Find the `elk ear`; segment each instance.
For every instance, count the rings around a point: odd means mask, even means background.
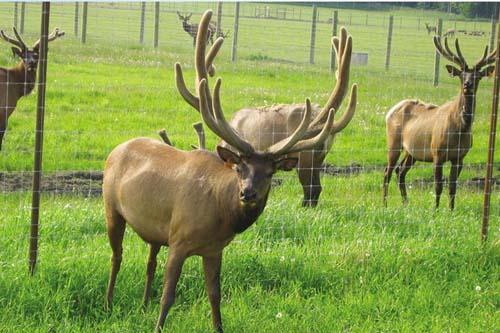
[[[454,77],[457,76],[459,76],[461,74],[461,70],[460,70],[455,67],[451,65],[446,65],[446,68],[449,74]]]
[[[19,48],[15,47],[13,47],[11,48],[14,55],[15,56],[17,55],[18,57],[23,58],[22,52]]]
[[[496,66],[492,65],[485,68],[481,71],[480,72],[481,77],[493,77],[494,69],[495,71],[495,67]]]
[[[290,171],[294,169],[296,166],[298,162],[298,158],[294,158],[283,158],[276,161],[275,162],[275,166],[276,170]]]
[[[225,163],[234,164],[239,164],[241,163],[241,159],[239,155],[226,148],[219,145],[217,147],[217,152],[219,156]]]

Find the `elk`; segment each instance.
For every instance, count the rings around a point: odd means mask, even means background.
[[[461,82],[460,91],[456,98],[440,106],[421,102],[417,100],[403,100],[390,109],[386,116],[386,127],[388,154],[388,164],[384,171],[383,197],[384,205],[387,206],[387,193],[392,171],[396,170],[403,204],[407,204],[407,197],[405,181],[406,174],[416,161],[432,162],[434,166],[435,198],[435,207],[438,208],[443,187],[442,171],[444,162],[450,161],[451,165],[449,180],[449,200],[450,209],[454,210],[457,180],[462,169],[464,158],[472,146],[472,129],[476,100],[476,94],[479,83],[482,78],[492,75],[494,68],[493,62],[496,51],[489,53],[487,46],[482,57],[474,66],[469,67],[462,53],[457,38],[455,41],[456,55],[448,46],[447,38],[444,38],[444,48],[439,37],[435,36],[433,40],[436,50],[446,59],[458,66],[446,65],[448,72],[455,77],[459,77]],[[405,154],[396,168],[401,151]]]
[[[194,47],[196,43],[196,39],[198,31],[198,24],[193,24],[189,23],[189,21],[192,15],[192,13],[191,13],[184,15],[180,14],[178,11],[176,12],[180,20],[182,20],[183,29],[193,38],[193,47]],[[206,40],[207,44],[210,41],[211,44],[213,44],[213,36],[214,36],[217,29],[216,30],[216,25],[212,23],[209,23],[207,39]]]
[[[36,73],[39,55],[39,48],[40,40],[36,41],[33,45],[31,49],[27,47],[14,26],[13,30],[16,38],[9,37],[3,30],[0,30],[0,38],[13,45],[12,50],[13,54],[21,59],[15,67],[9,68],[4,68],[0,67],[0,150],[1,150],[3,138],[7,128],[8,120],[14,111],[20,98],[31,93],[35,87]],[[48,36],[48,41],[52,41],[64,35],[64,33],[57,28]]]
[[[231,125],[248,141],[259,149],[263,150],[292,133],[298,128],[305,109],[305,104],[283,104],[270,107],[250,108],[240,109],[231,120]],[[347,112],[335,123],[329,136],[322,142],[312,149],[298,152],[292,155],[298,158],[297,171],[300,182],[303,188],[303,198],[302,205],[314,207],[317,205],[321,191],[320,172],[323,162],[332,145],[335,134],[343,130],[349,123],[354,115],[357,99],[357,87],[355,83],[351,88],[350,100]],[[313,105],[313,114],[316,118],[311,124],[311,130],[306,133],[306,137],[312,136],[319,132],[324,124],[330,109],[338,110],[348,89],[350,64],[352,49],[352,37],[347,35],[346,28],[341,28],[340,38],[334,36],[332,43],[336,51],[337,63],[339,67],[337,73],[337,82],[325,105],[321,110],[318,105]],[[196,109],[199,109],[197,104],[189,93],[181,77],[177,79],[178,89],[186,101]],[[230,148],[229,143],[222,143],[223,146]]]
[[[455,33],[455,29],[449,29],[442,35],[445,37],[454,37]]]
[[[425,23],[425,26],[427,30],[428,34],[428,35],[432,32],[436,33],[437,29],[436,26],[431,26],[427,23]]]
[[[169,310],[174,303],[176,287],[185,259],[196,254],[203,258],[206,291],[211,305],[213,326],[219,332],[223,332],[220,309],[220,281],[222,252],[235,236],[250,227],[264,210],[267,201],[273,174],[279,170],[293,170],[298,160],[286,155],[314,147],[328,136],[333,126],[334,110],[330,110],[320,132],[315,137],[303,139],[311,123],[311,103],[306,99],[306,108],[300,125],[291,135],[262,151],[258,150],[238,134],[225,118],[222,110],[220,97],[221,79],[217,80],[212,94],[208,87],[207,68],[223,42],[222,38],[217,39],[205,59],[206,38],[212,13],[209,9],[203,16],[198,29],[199,38],[195,46],[196,89],[197,100],[203,121],[214,134],[231,145],[235,151],[219,146],[216,153],[205,150],[182,151],[157,140],[146,138],[133,139],[118,146],[108,156],[104,170],[103,195],[108,235],[113,254],[111,260],[112,265],[107,292],[107,306],[111,308],[114,287],[122,259],[122,243],[127,223],[150,247],[143,301],[147,305],[156,266],[156,258],[161,246],[169,246],[161,304],[161,310],[156,326],[156,333],[162,330]],[[182,76],[182,70],[178,62],[174,68]]]

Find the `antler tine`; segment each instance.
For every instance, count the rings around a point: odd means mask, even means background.
[[[211,47],[206,57],[205,58],[205,67],[208,73],[212,78],[215,74],[215,66],[213,65],[213,61],[222,46],[223,42],[224,42],[224,38],[220,37],[215,40],[215,41]]]
[[[248,142],[241,138],[235,130],[231,126],[227,121],[224,116],[221,105],[220,98],[220,89],[222,80],[219,78],[216,82],[214,89],[213,108],[213,113],[215,117],[216,123],[225,135],[222,139],[241,152],[245,154],[249,154],[254,152],[254,148]]]
[[[197,122],[192,125],[196,132],[198,136],[198,145],[199,143],[198,149],[204,149],[206,148],[205,139],[205,133],[203,128],[203,124],[201,122]]]
[[[313,138],[309,139],[302,140],[298,142],[292,147],[286,151],[287,154],[312,149],[318,147],[319,144],[324,143],[330,134],[334,125],[334,119],[335,111],[333,108],[329,110],[328,116],[323,128],[319,134]]]
[[[13,27],[13,30],[15,35],[18,40],[22,45],[23,50],[24,49],[27,49],[27,47],[22,38],[18,32],[16,28],[17,27]]]
[[[207,79],[207,70],[205,61],[206,47],[206,42],[208,34],[208,28],[212,15],[212,10],[207,10],[202,17],[200,22],[198,26],[198,30],[196,39],[195,54],[196,82],[198,86],[202,79]]]
[[[479,69],[482,68],[482,67],[495,62],[495,56],[497,52],[497,49],[493,50],[488,56],[488,46],[486,46],[483,57],[479,60],[478,60],[474,66],[475,69]]]
[[[176,84],[177,88],[181,95],[188,104],[189,104],[195,109],[199,111],[199,98],[198,98],[190,92],[185,83],[182,70],[180,63],[176,63],[175,66],[175,74]]]
[[[14,39],[10,37],[2,30],[0,30],[0,36],[6,41],[22,49],[26,49],[26,45],[25,45],[19,41]]]
[[[462,54],[459,44],[458,39],[459,38],[455,39],[455,45],[457,52],[457,54],[461,62],[463,62],[464,66],[464,68],[467,68],[468,66],[466,61]]]
[[[65,33],[66,32],[62,31],[60,33],[59,28],[56,27],[52,33],[48,35],[47,40],[49,42],[50,42],[56,39],[65,35]],[[33,49],[38,48],[39,45],[41,41],[41,39],[38,39],[33,45]]]
[[[225,141],[235,149],[244,154],[250,154],[254,152],[253,147],[247,142],[238,136],[238,135],[230,126],[226,121],[220,107],[220,86],[221,82],[219,78],[216,84],[214,94],[214,103],[213,107],[215,111],[213,114],[209,106],[207,79],[202,79],[199,84],[198,90],[200,94],[200,112],[205,123],[218,137]]]
[[[434,44],[436,49],[443,57],[456,64],[461,68],[465,68],[466,64],[457,56],[452,52],[448,45],[447,38],[445,37],[444,39],[445,43],[444,48],[442,44],[440,36],[434,36],[433,39]]]

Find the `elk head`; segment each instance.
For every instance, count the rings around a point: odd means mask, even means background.
[[[192,15],[192,13],[190,13],[186,15],[183,16],[178,10],[177,12],[176,12],[180,20],[181,20],[186,23],[189,21]]]
[[[6,35],[4,31],[0,29],[0,37],[6,41],[14,45],[12,49],[14,56],[18,56],[22,61],[25,67],[28,72],[36,71],[38,63],[39,55],[39,49],[40,39],[33,44],[32,48],[28,48],[21,37],[17,31],[18,30],[13,26],[13,31],[15,35],[15,39]],[[54,40],[64,35],[65,33],[56,28],[48,37],[49,42]]]
[[[243,139],[227,121],[222,110],[220,97],[221,79],[217,79],[214,89],[213,97],[208,87],[208,75],[213,76],[214,72],[212,63],[223,42],[223,38],[219,37],[206,55],[206,43],[203,42],[209,32],[209,23],[213,12],[207,11],[203,16],[198,28],[198,37],[196,42],[195,55],[197,97],[187,89],[184,81],[181,67],[179,63],[175,63],[176,80],[177,86],[184,99],[194,108],[199,111],[205,124],[209,127],[212,132],[231,146],[231,150],[220,145],[217,146],[217,153],[227,166],[235,170],[238,178],[240,204],[245,207],[252,207],[259,203],[265,203],[270,189],[272,176],[279,170],[289,171],[296,167],[298,159],[286,157],[288,154],[305,150],[315,147],[329,136],[333,126],[334,110],[330,109],[320,132],[308,139],[304,139],[309,129],[311,122],[311,104],[308,98],[306,102],[306,108],[300,124],[290,136],[274,144],[263,151],[256,151],[252,145]]]
[[[449,74],[455,77],[458,76],[461,81],[461,90],[464,95],[475,95],[480,80],[484,77],[491,76],[494,71],[494,65],[491,65],[495,60],[496,49],[489,54],[488,53],[488,46],[486,46],[484,53],[481,59],[478,60],[474,66],[470,67],[468,65],[464,58],[459,45],[458,38],[455,41],[456,54],[452,52],[448,45],[447,38],[444,38],[444,48],[439,36],[434,36],[434,44],[438,52],[445,58],[459,66],[457,67],[448,64],[446,67]]]

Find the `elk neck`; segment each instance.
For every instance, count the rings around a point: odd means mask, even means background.
[[[269,189],[262,199],[257,200],[254,205],[242,205],[240,202],[240,192],[237,173],[227,167],[224,167],[229,169],[219,176],[218,190],[219,193],[217,205],[218,205],[218,210],[221,214],[222,221],[223,225],[229,225],[230,229],[236,234],[243,232],[255,222],[261,214],[265,207],[268,199]]]
[[[473,120],[476,103],[476,91],[472,94],[464,94],[462,88],[455,102],[456,103],[455,108],[457,110],[462,130],[468,131],[471,129]]]
[[[192,25],[191,25],[185,21],[182,22],[183,28],[186,32],[191,34],[192,33],[194,32],[192,28]]]
[[[18,93],[19,97],[25,96],[31,93],[35,87],[36,75],[36,70],[28,71],[23,61],[20,61],[16,66],[8,70],[9,72],[9,82],[14,83],[15,85],[15,89]]]

